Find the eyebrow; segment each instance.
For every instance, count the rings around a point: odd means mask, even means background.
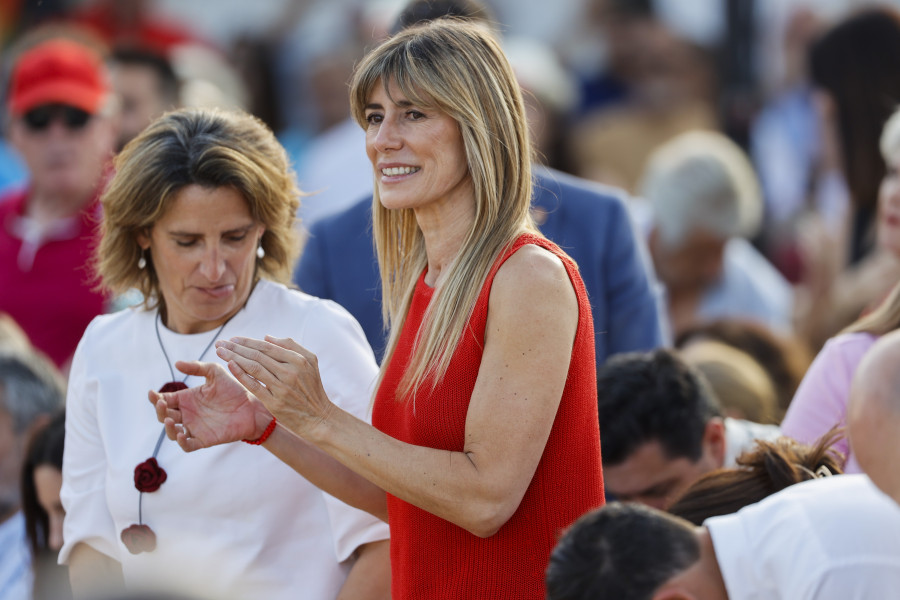
[[[255,223],[249,223],[249,224],[221,232],[224,235],[247,232],[254,227]],[[168,232],[168,235],[183,237],[195,237],[203,235],[196,232],[191,232],[174,230]]]
[[[412,106],[415,104],[408,100],[393,101],[393,105],[400,107],[407,107]],[[373,110],[382,109],[385,107],[379,103],[373,103],[369,103],[365,106],[364,110]]]

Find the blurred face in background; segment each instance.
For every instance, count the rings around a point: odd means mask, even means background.
[[[115,66],[111,71],[113,84],[121,103],[120,126],[117,148],[121,150],[129,141],[135,137],[155,119],[169,109],[174,108],[174,99],[167,97],[160,76],[152,67],[145,65],[124,63]]]
[[[686,235],[682,243],[670,246],[662,242],[658,234],[654,231],[650,239],[650,249],[657,275],[667,288],[674,291],[687,290],[702,290],[716,282],[721,276],[723,268],[723,261],[725,246],[727,241],[716,235],[701,229],[696,229]]]
[[[603,464],[604,483],[606,491],[620,501],[641,503],[663,511],[694,482],[706,473],[723,466],[725,451],[725,437],[724,420],[715,416],[707,423],[701,443],[700,456],[695,460],[688,456],[671,456],[659,439],[649,439],[640,444],[620,464]]]
[[[0,406],[0,524],[14,513],[20,505],[20,488],[19,479],[21,466],[24,456],[24,435],[16,434],[13,417]],[[0,396],[4,393],[0,388]]]
[[[89,114],[72,107],[61,104],[49,104],[39,106],[10,120],[9,139],[27,165],[33,189],[36,193],[67,199],[86,199],[92,196],[114,149],[117,125],[113,118],[100,114]]]
[[[58,552],[63,544],[63,521],[65,514],[60,498],[60,492],[62,480],[62,472],[54,466],[45,464],[35,468],[33,475],[37,498],[42,509],[47,513],[49,526],[48,537],[48,549]]]
[[[620,501],[641,503],[663,511],[695,481],[701,476],[719,466],[710,452],[706,451],[700,459],[694,461],[686,457],[669,457],[659,441],[653,440],[640,445],[625,461],[617,465],[604,465],[603,469],[605,490]]]
[[[886,163],[887,170],[879,188],[877,233],[878,245],[900,258],[900,153],[896,153]]]

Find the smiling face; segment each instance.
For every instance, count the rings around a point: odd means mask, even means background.
[[[379,81],[373,89],[365,109],[367,154],[373,165],[380,201],[388,209],[437,207],[464,201],[473,202],[473,189],[468,169],[463,139],[457,122],[447,114],[433,107],[417,106],[407,99],[395,84],[390,84],[390,94]]]
[[[254,282],[256,250],[265,228],[253,220],[247,202],[239,192],[230,187],[210,188],[190,184],[178,192],[167,211],[147,235],[139,235],[138,241],[142,248],[148,249],[159,281],[159,288],[166,307],[165,325],[178,333],[196,333],[214,329],[234,315],[246,302]]]

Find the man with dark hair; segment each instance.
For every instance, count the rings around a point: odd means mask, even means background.
[[[844,475],[811,480],[788,488],[734,514],[710,518],[699,527],[655,509],[634,504],[611,503],[578,519],[559,541],[550,558],[547,574],[547,600],[752,600],[761,598],[792,600],[880,599],[895,597],[900,585],[900,509],[863,475]]]
[[[604,510],[595,510],[581,517],[560,540],[552,553],[547,573],[547,596],[553,600],[576,600],[602,598],[614,598],[624,600],[631,598],[649,598],[660,585],[700,559],[700,548],[694,533],[682,520],[641,505],[609,503]]]
[[[664,508],[695,480],[705,473],[717,468],[734,465],[736,457],[756,439],[772,439],[779,435],[778,427],[723,417],[718,401],[701,375],[687,364],[672,350],[660,349],[653,352],[623,354],[612,358],[598,370],[598,405],[605,486],[608,495],[624,501],[636,501],[658,508]]]
[[[180,105],[179,90],[179,81],[169,60],[160,53],[134,48],[119,48],[112,53],[111,71],[113,86],[121,101],[120,128],[118,146],[119,151],[154,120],[166,111],[175,109]]]
[[[32,576],[30,565],[30,552],[26,535],[24,518],[21,511],[20,475],[26,443],[32,432],[47,421],[63,405],[64,395],[62,379],[51,364],[46,360],[29,351],[18,351],[0,347],[0,600],[24,600],[31,598]]]

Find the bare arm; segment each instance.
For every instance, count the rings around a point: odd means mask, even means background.
[[[302,475],[314,485],[351,506],[365,511],[386,522],[388,522],[386,496],[384,490],[363,477],[282,426],[278,426],[269,439],[264,443],[264,447],[289,466]]]
[[[452,452],[412,445],[398,441],[336,407],[327,399],[318,375],[315,356],[292,341],[269,338],[265,341],[238,338],[219,344],[218,354],[227,361],[232,372],[278,419],[281,424],[387,492],[481,536],[491,536],[515,512],[531,480],[548,439],[565,383],[578,319],[577,299],[561,261],[538,247],[526,246],[503,264],[492,287],[483,358],[467,415],[464,452]]]
[[[356,560],[336,600],[389,600],[391,583],[390,570],[390,552],[389,539],[365,544],[357,550]]]
[[[124,580],[120,563],[83,543],[79,543],[73,549],[69,558],[69,575],[72,592],[75,600],[90,599],[106,596],[124,590]]]

